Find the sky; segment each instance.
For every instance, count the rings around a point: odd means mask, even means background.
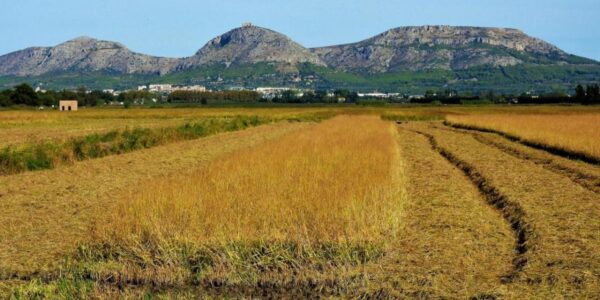
[[[570,53],[600,60],[600,0],[395,0],[233,0],[67,0],[3,0],[0,6],[0,55],[33,46],[52,46],[79,36],[88,36],[101,39],[121,42],[133,51],[158,56],[183,57],[192,55],[209,40],[247,22],[283,33],[306,47],[326,46],[360,41],[389,29],[402,26],[423,25],[457,25],[518,28],[531,35],[547,41]]]

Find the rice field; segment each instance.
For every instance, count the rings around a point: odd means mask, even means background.
[[[497,114],[448,116],[447,121],[454,125],[499,132],[533,145],[544,146],[569,152],[598,161],[600,161],[600,114],[571,114],[549,115],[529,114],[517,115]]]
[[[0,137],[11,137],[11,130],[27,131],[28,139],[0,143],[18,149],[38,143],[62,143],[114,131],[164,132],[190,124],[212,124],[210,133],[186,138],[171,138],[143,147],[91,156],[39,170],[28,170],[0,175],[0,298],[27,299],[95,299],[276,298],[561,299],[594,299],[600,297],[600,167],[598,157],[599,108],[572,106],[482,106],[392,106],[374,107],[326,106],[312,107],[91,110],[76,114],[30,111],[0,111]],[[219,120],[262,120],[247,126],[234,126]],[[45,136],[45,129],[65,132],[63,137]],[[148,135],[154,141],[163,135]]]

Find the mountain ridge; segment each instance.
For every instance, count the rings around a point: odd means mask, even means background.
[[[314,48],[310,50],[321,57],[330,67],[346,71],[365,70],[369,73],[378,73],[396,70],[411,70],[442,69],[452,70],[484,65],[501,66],[511,66],[532,61],[534,57],[526,59],[514,54],[523,54],[531,56],[544,57],[567,62],[570,55],[557,47],[540,39],[532,37],[517,29],[501,28],[457,26],[459,27],[439,25],[435,26],[417,26],[393,28],[373,37],[354,43]]]
[[[390,74],[430,73],[439,71],[446,78],[448,72],[454,72],[457,78],[434,82],[443,86],[452,85],[452,81],[477,82],[479,77],[491,77],[489,71],[496,73],[499,67],[505,80],[512,80],[504,68],[547,70],[555,67],[564,69],[565,77],[559,83],[563,86],[581,78],[588,80],[596,76],[600,63],[594,60],[569,54],[552,44],[526,34],[521,30],[509,28],[433,25],[397,27],[358,42],[324,47],[306,48],[285,35],[273,30],[252,25],[246,25],[229,31],[210,40],[193,55],[180,58],[170,58],[146,55],[132,51],[121,43],[100,40],[84,36],[73,39],[52,47],[31,47],[0,56],[0,77],[43,78],[47,80],[50,74],[79,74],[85,76],[100,73],[110,76],[136,76],[146,78],[178,78],[182,81],[209,82],[228,69],[243,68],[234,84],[244,84],[243,78],[252,85],[259,76],[261,80],[281,74],[306,74],[304,65],[311,65],[315,71],[307,75],[335,84],[344,83],[343,78],[362,76],[365,80]],[[261,71],[252,71],[252,65],[261,65]],[[289,84],[295,84],[301,77],[296,76]],[[201,77],[196,70],[208,70]],[[535,73],[535,81],[545,80]],[[286,81],[270,80],[285,85]]]

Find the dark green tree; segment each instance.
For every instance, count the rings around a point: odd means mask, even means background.
[[[294,103],[299,102],[298,92],[294,90],[284,90],[278,98],[279,102],[286,103]]]
[[[106,104],[107,104],[114,100],[114,96],[110,93],[98,90],[95,90],[90,93],[90,96],[94,97],[90,99],[92,100],[94,99],[96,100],[96,104],[103,102]]]
[[[591,84],[593,85],[588,85],[586,89],[586,100],[585,104],[596,104],[600,103],[600,86],[597,84]]]
[[[305,103],[310,103],[315,102],[316,98],[316,94],[312,91],[308,91],[304,93],[300,100],[300,102]]]
[[[585,102],[586,96],[586,92],[583,86],[579,84],[576,88],[575,91],[575,100],[581,103]]]
[[[40,105],[39,98],[37,94],[29,84],[24,83],[15,87],[11,95],[11,99],[14,104],[21,104],[33,106]]]
[[[11,91],[9,90],[5,90],[1,92],[0,93],[0,106],[5,106],[3,107],[11,106],[13,103],[10,97]]]
[[[359,96],[357,92],[351,92],[346,98],[346,102],[351,103],[355,103],[359,101]]]
[[[80,86],[75,90],[76,98],[77,101],[79,106],[85,106],[86,104],[86,97],[88,96],[87,89],[86,87],[82,86]]]
[[[54,93],[47,92],[45,93],[40,93],[38,94],[40,105],[49,106],[55,105],[58,103],[58,99],[56,98]]]

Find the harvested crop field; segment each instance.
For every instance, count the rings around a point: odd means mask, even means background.
[[[513,299],[600,298],[600,165],[595,162],[598,109],[591,107],[391,107],[365,108],[336,106],[304,108],[137,109],[129,115],[121,110],[91,110],[80,118],[136,119],[152,143],[53,165],[40,171],[26,169],[0,176],[0,298],[103,299],[126,298],[332,298]],[[75,114],[67,118],[29,112],[0,112],[4,127],[24,128],[39,136],[52,121],[59,128],[78,128]],[[95,149],[92,134],[104,134],[107,128],[96,127],[89,133],[59,140],[66,150],[80,138],[90,143],[86,149]],[[17,114],[30,114],[30,122],[15,123]],[[111,142],[128,146],[129,133]],[[34,138],[26,143],[48,143]],[[107,129],[126,132],[122,127]]]

